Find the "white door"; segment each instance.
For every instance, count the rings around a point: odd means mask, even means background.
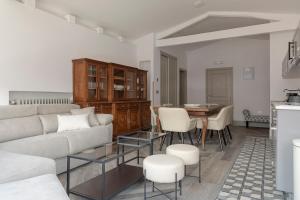
[[[215,69],[207,69],[206,74],[206,93],[207,103],[213,103],[225,105],[231,105],[233,101],[233,73],[232,68],[221,68],[217,69],[213,68]]]

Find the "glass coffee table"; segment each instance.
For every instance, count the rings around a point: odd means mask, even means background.
[[[117,139],[118,144],[122,145],[127,146],[137,147],[142,144],[146,144],[149,145],[150,149],[149,154],[152,155],[153,155],[154,147],[154,141],[158,139],[160,139],[167,135],[167,133],[162,133],[146,131],[135,131],[137,132],[130,133],[122,136],[118,136]]]
[[[140,158],[140,151],[141,149],[149,146],[150,150],[149,154],[153,155],[153,146],[154,140],[158,139],[166,135],[165,133],[157,133],[141,131],[137,132],[131,133],[125,136],[119,136],[116,142],[108,143],[95,148],[93,151],[80,153],[75,155],[69,155],[67,158],[67,191],[68,195],[71,194],[86,198],[92,200],[104,200],[109,199],[139,181],[143,176],[143,167],[136,165],[131,162],[136,160],[138,165]],[[70,182],[71,162],[74,160],[84,161],[88,163],[98,163],[101,167],[102,173],[96,177],[91,179],[72,188],[70,188]],[[106,171],[106,164],[112,162],[116,162],[116,166],[113,170]]]

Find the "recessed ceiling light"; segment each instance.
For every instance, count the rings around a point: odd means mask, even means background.
[[[194,1],[194,7],[198,8],[204,5],[205,3],[205,1],[203,0],[198,0]]]

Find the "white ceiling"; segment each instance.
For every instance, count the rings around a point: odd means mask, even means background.
[[[239,17],[228,17],[212,16],[208,16],[208,17],[195,24],[192,25],[176,33],[169,36],[168,37],[168,38],[184,36],[197,34],[202,33],[212,32],[216,31],[225,30],[241,27],[243,27],[262,24],[269,23],[270,21],[262,19],[253,18]]]
[[[98,25],[117,33],[120,34],[129,39],[135,39],[148,33],[153,32],[158,32],[186,21],[192,18],[203,14],[208,11],[240,11],[290,13],[300,13],[300,0],[215,0],[204,0],[207,2],[201,7],[196,8],[193,4],[195,0],[37,0],[37,7],[60,16],[71,14],[78,16],[80,23],[93,27]]]

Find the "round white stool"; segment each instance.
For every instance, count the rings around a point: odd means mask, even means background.
[[[198,148],[192,145],[184,144],[174,144],[176,145],[171,145],[167,147],[166,152],[167,155],[171,155],[176,156],[182,159],[183,160],[185,165],[193,165],[198,164],[199,166],[199,177],[196,178],[199,178],[199,182],[201,182],[201,163],[200,152]]]
[[[166,196],[167,194],[162,192],[162,191],[155,187],[154,183],[175,183],[175,199],[177,199],[177,185],[179,182],[180,194],[181,196],[182,192],[182,186],[181,181],[184,177],[184,162],[182,159],[175,156],[162,154],[157,154],[159,155],[154,155],[146,157],[143,162],[143,167],[145,179],[144,190],[144,199],[147,199],[146,190],[146,181],[148,180],[152,182],[152,191],[154,191],[154,187],[155,188],[162,193],[160,194]]]

